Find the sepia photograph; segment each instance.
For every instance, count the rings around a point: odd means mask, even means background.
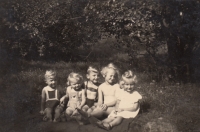
[[[0,132],[120,132],[200,132],[200,0],[0,0],[0,114]]]

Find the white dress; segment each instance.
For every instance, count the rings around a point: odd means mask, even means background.
[[[119,108],[123,109],[124,108],[129,108],[134,105],[134,104],[138,102],[138,100],[142,99],[142,96],[136,91],[135,91],[132,93],[122,92],[120,97],[121,99],[120,103],[119,104]],[[108,117],[115,117],[120,116],[124,118],[135,118],[139,112],[140,109],[139,108],[135,111],[127,111],[117,112],[114,110],[110,113]]]
[[[116,88],[115,95],[116,99],[121,100],[121,97],[124,92],[124,89],[121,89],[118,83],[116,86]]]

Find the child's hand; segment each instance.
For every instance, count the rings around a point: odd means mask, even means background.
[[[81,109],[82,109],[82,106],[81,105],[76,108]]]
[[[72,114],[71,116],[75,116],[79,114],[77,110],[77,108]]]
[[[114,110],[117,112],[121,112],[125,110],[118,108]]]
[[[64,104],[65,98],[65,96],[63,96],[60,100],[60,104]]]
[[[107,105],[106,104],[102,104],[101,106],[100,104],[100,108],[104,111],[107,110]]]
[[[44,115],[45,114],[43,110],[42,109],[39,113],[42,115]]]

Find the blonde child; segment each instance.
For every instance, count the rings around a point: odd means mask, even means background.
[[[78,110],[81,115],[85,118],[87,118],[93,116],[98,118],[102,118],[102,117],[107,115],[110,114],[111,111],[115,109],[115,106],[117,99],[115,96],[116,89],[119,89],[119,84],[117,83],[118,81],[119,72],[115,65],[111,63],[102,69],[101,73],[105,80],[105,82],[100,85],[98,89],[98,105],[90,114],[86,113],[83,111],[79,109]]]
[[[112,110],[116,103],[117,99],[115,96],[115,93],[116,91],[119,87],[118,82],[117,84],[118,80],[119,72],[117,68],[114,64],[110,63],[110,64],[102,69],[101,73],[105,80],[105,82],[100,85],[99,88],[99,99],[98,103],[102,109],[102,110],[106,111],[106,113],[110,114],[110,110]]]
[[[86,101],[85,95],[85,91],[83,87],[82,88],[83,82],[83,78],[80,74],[72,72],[73,73],[70,73],[67,80],[69,81],[67,82],[68,86],[66,90],[66,94],[65,98],[67,97],[69,100],[67,106],[66,112],[66,116],[67,120],[70,120],[72,117],[77,115],[78,114],[76,109],[79,108],[77,109],[82,109],[82,108],[84,105]]]
[[[97,102],[98,88],[100,84],[98,81],[99,77],[99,72],[97,68],[93,66],[89,66],[89,68],[88,68],[86,76],[88,80],[84,82],[85,86],[85,92],[86,100],[86,104],[83,108],[82,107],[83,111],[90,113],[96,108],[96,104],[95,103]]]
[[[44,115],[43,121],[52,121],[57,122],[58,118],[59,120],[60,115],[63,110],[63,108],[59,106],[59,100],[61,96],[60,92],[56,89],[56,72],[52,70],[47,70],[45,74],[45,81],[47,84],[47,86],[43,88],[41,98],[42,96],[41,103],[41,109],[40,114]],[[54,115],[54,119],[53,121],[53,117]]]
[[[138,101],[143,98],[142,97],[136,90],[135,85],[137,82],[136,74],[135,76],[132,71],[128,70],[130,71],[126,71],[122,76],[121,81],[121,86],[123,87],[124,91],[125,92],[121,92],[120,99],[121,97],[120,102],[118,108],[117,108],[110,113],[108,117],[102,121],[99,121],[95,124],[99,127],[104,129],[109,130],[113,127],[118,125],[122,122],[123,118],[135,118],[139,112],[140,106]]]

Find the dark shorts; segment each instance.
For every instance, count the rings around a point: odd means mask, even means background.
[[[86,106],[87,104],[89,108],[93,106],[95,102],[95,100],[94,99],[90,99],[86,98]]]
[[[59,101],[57,100],[48,100],[46,103],[46,108],[50,108],[54,109],[59,105]]]

